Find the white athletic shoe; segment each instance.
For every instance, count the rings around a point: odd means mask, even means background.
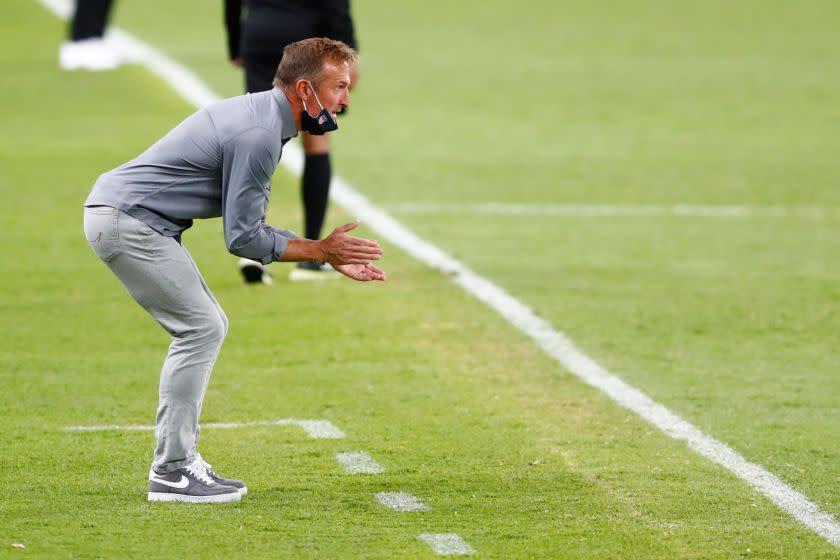
[[[72,71],[78,70],[101,71],[113,70],[121,65],[121,58],[114,48],[101,38],[91,38],[78,41],[70,41],[62,43],[59,53],[59,65],[63,70]]]
[[[340,279],[343,276],[329,264],[325,263],[307,261],[305,262],[299,262],[292,270],[289,275],[290,281],[320,281]]]

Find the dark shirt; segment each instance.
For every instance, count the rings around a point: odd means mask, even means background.
[[[358,50],[350,10],[349,0],[225,0],[225,20],[228,36],[228,47],[231,60],[247,55],[275,55],[279,62],[284,47],[291,43],[308,38],[323,37],[341,41]]]

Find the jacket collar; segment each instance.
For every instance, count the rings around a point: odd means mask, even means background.
[[[280,108],[282,123],[281,137],[284,141],[290,138],[297,136],[298,132],[296,128],[294,119],[289,102],[284,92],[279,87],[274,87],[271,91]]]

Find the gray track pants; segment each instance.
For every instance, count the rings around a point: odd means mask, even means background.
[[[157,443],[154,456],[153,469],[160,474],[171,472],[192,462],[195,458],[199,415],[212,368],[227,331],[227,318],[207,286],[187,250],[174,239],[160,235],[144,223],[114,208],[101,206],[84,209],[84,230],[89,243],[95,253],[117,277],[133,298],[154,317],[173,338],[161,372],[155,433]]]

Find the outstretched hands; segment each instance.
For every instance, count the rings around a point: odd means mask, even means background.
[[[376,241],[351,236],[346,233],[358,227],[358,222],[352,222],[336,228],[330,235],[320,241],[296,238],[288,240],[287,248],[279,260],[287,262],[314,261],[323,261],[329,263],[338,271],[354,280],[363,281],[378,280],[382,281],[386,279],[384,272],[370,262],[381,258],[382,250]]]
[[[386,275],[381,269],[370,263],[363,264],[334,265],[334,269],[351,278],[358,281],[368,281],[377,280],[382,281],[386,280]]]
[[[346,233],[358,227],[358,222],[352,222],[334,229],[331,234],[320,242],[324,253],[324,261],[330,263],[338,271],[355,280],[363,281],[379,280],[383,282],[386,278],[384,272],[369,261],[381,259],[382,250],[376,241],[351,236]]]

